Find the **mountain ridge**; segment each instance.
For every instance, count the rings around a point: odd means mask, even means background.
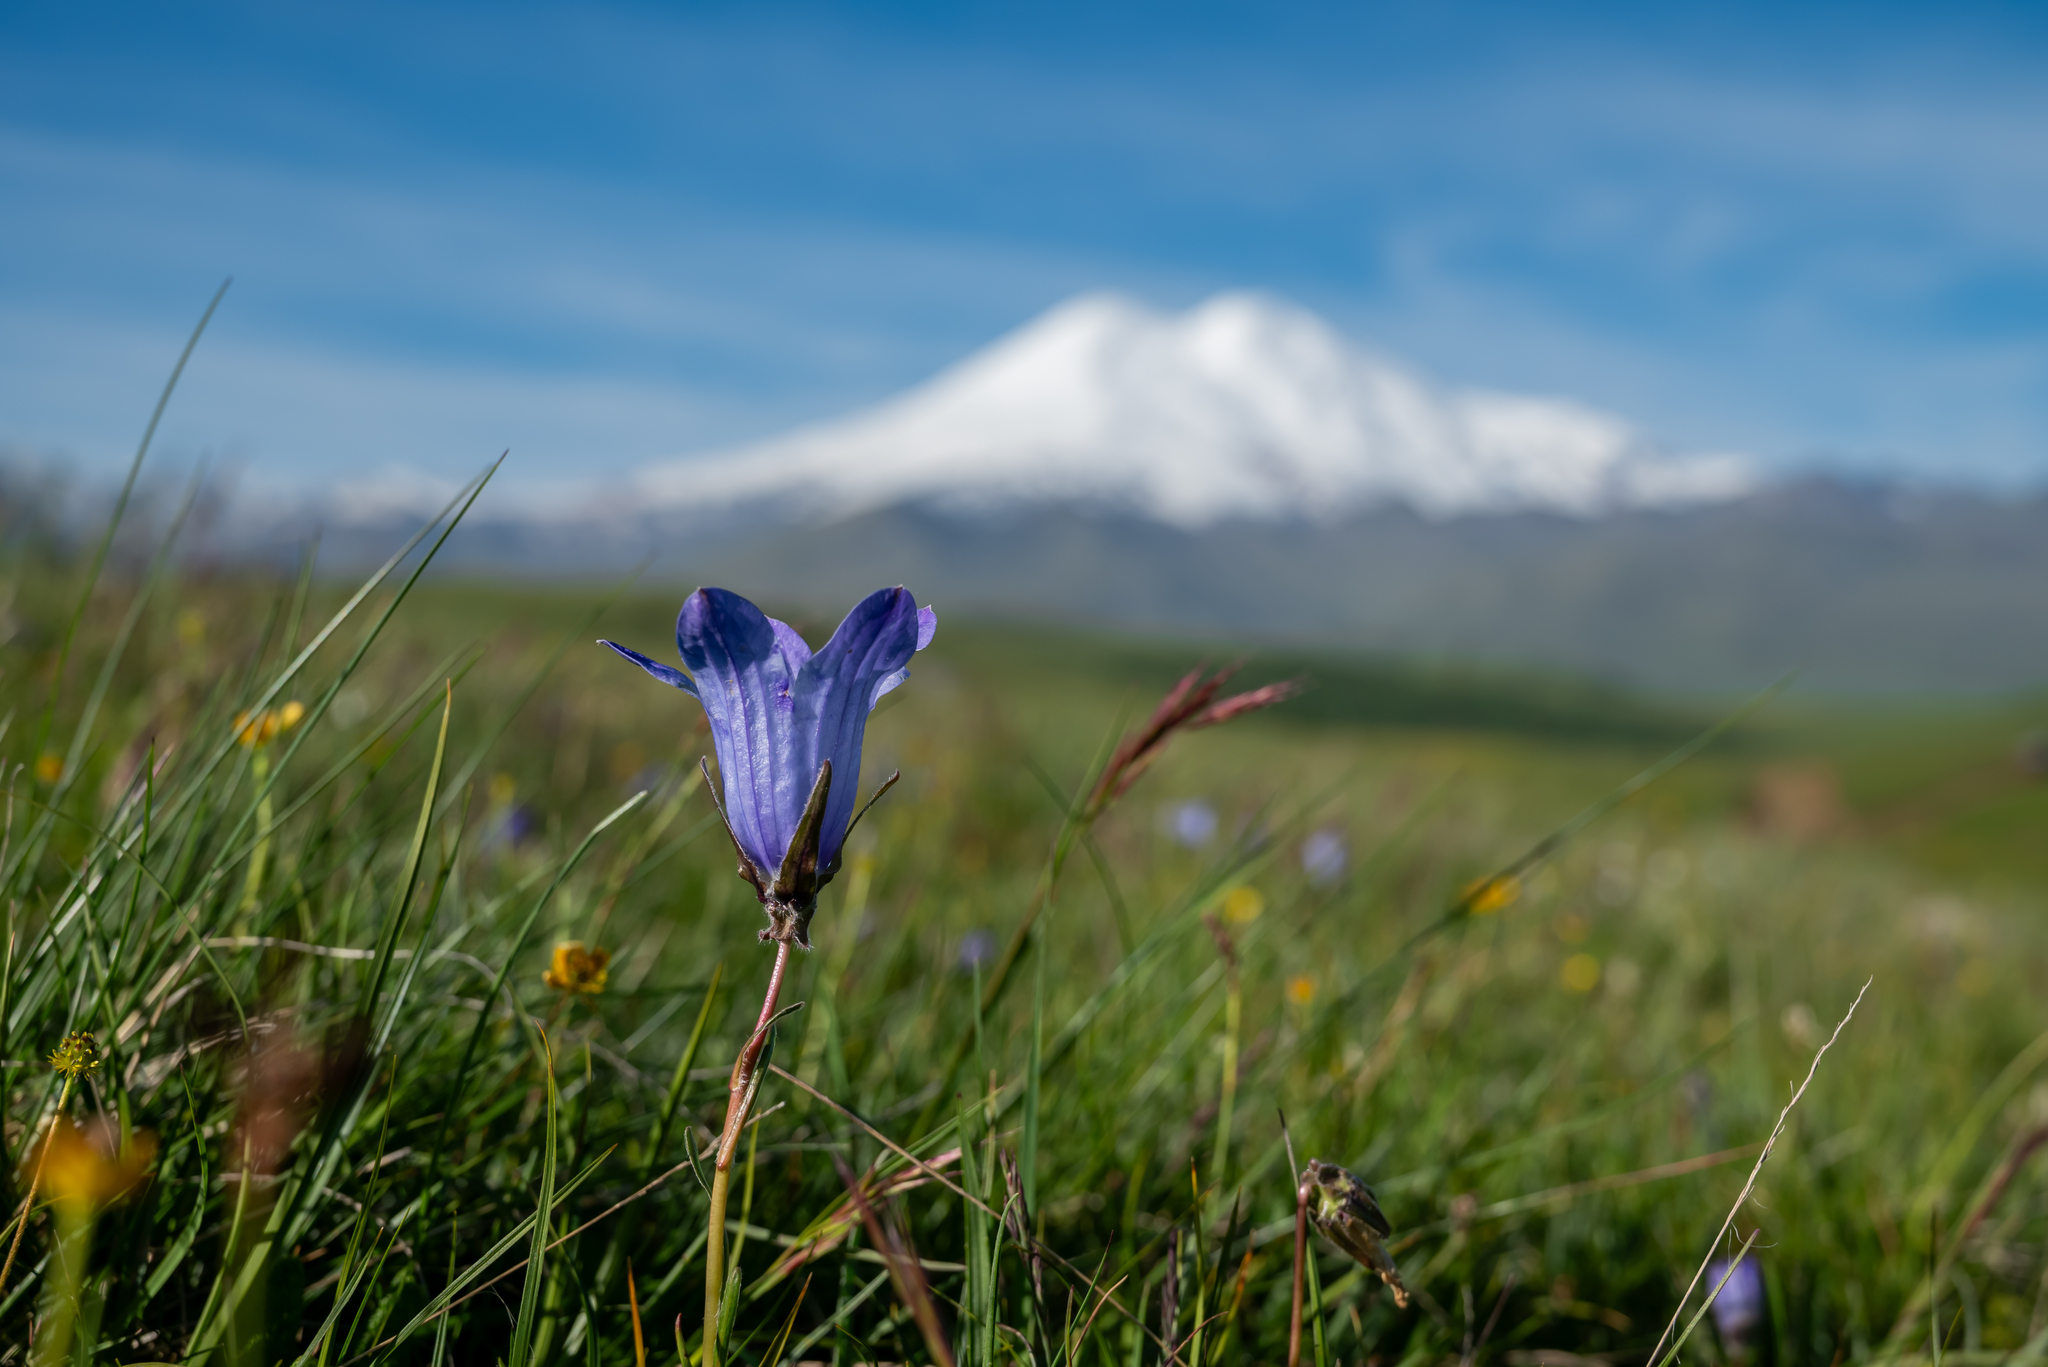
[[[677,582],[726,582],[778,601],[842,607],[843,586],[901,582],[959,612],[1290,646],[1333,644],[1404,656],[1563,668],[1634,686],[1691,692],[1754,688],[1795,670],[1811,685],[1845,691],[1996,690],[2040,686],[2048,669],[2048,496],[2002,501],[1811,481],[1709,506],[1618,513],[1592,521],[1544,511],[1435,522],[1397,506],[1318,526],[1237,521],[1195,530],[1066,509],[1036,509],[976,518],[927,507],[895,507],[800,533],[672,548]]]
[[[1836,692],[1997,691],[2048,685],[2048,493],[2015,498],[1815,480],[1770,487],[1729,502],[1623,512],[1591,519],[1541,511],[1436,521],[1390,505],[1329,523],[1236,520],[1188,530],[1124,514],[1070,507],[1016,507],[978,514],[912,503],[812,526],[733,519],[679,526],[652,515],[597,528],[495,517],[481,504],[444,547],[435,573],[528,576],[540,583],[628,575],[681,592],[711,582],[833,622],[858,595],[880,585],[904,583],[946,615],[1276,649],[1353,650],[1403,658],[1558,669],[1627,686],[1700,693],[1755,688],[1797,669],[1804,684]],[[396,519],[372,526],[328,527],[320,546],[325,566],[376,565],[418,525]],[[276,524],[243,551],[294,565],[312,524]]]

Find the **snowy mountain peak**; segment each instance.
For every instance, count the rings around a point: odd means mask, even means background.
[[[1270,295],[1226,292],[1180,315],[1164,314],[1120,295],[1090,294],[1070,299],[923,384],[871,409],[739,449],[647,467],[633,481],[638,506],[679,510],[770,500],[801,516],[836,517],[912,501],[986,510],[1019,503],[1080,503],[1124,510],[1186,528],[1235,518],[1331,520],[1377,504],[1404,503],[1431,517],[1538,509],[1584,516],[1621,508],[1719,500],[1754,487],[1747,463],[1738,457],[1670,458],[1655,452],[1625,421],[1568,401],[1446,389],[1353,344],[1317,316]]]

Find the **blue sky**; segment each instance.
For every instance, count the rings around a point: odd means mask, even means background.
[[[1279,292],[1446,381],[1576,397],[1624,414],[1673,449],[1746,449],[1771,462],[2014,486],[2048,471],[2048,7],[1223,4],[454,6],[340,4],[9,6],[0,15],[0,446],[91,473],[120,467],[186,330],[221,277],[237,280],[165,427],[163,449],[174,462],[205,454],[267,484],[304,489],[395,467],[459,476],[509,446],[511,478],[535,488],[746,439],[891,394],[1076,291],[1113,287],[1174,308],[1226,287]]]

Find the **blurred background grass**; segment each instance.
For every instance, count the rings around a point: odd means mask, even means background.
[[[2040,1065],[2048,804],[2034,731],[2048,720],[2043,698],[1872,703],[1790,694],[1597,823],[1494,908],[1425,934],[1462,891],[1741,701],[1634,695],[1576,679],[1334,655],[1263,653],[1240,678],[1305,677],[1309,691],[1274,711],[1180,740],[1067,865],[1045,918],[1044,1081],[1033,1214],[1047,1242],[1159,1331],[1162,1288],[1176,1258],[1182,1335],[1206,1276],[1211,1315],[1242,1277],[1242,1302],[1204,1338],[1204,1361],[1284,1360],[1293,1200],[1277,1115],[1284,1108],[1298,1154],[1347,1164],[1376,1185],[1415,1305],[1404,1312],[1326,1245],[1320,1252],[1332,1360],[1639,1361],[1664,1324],[1797,1077],[1866,978],[1874,987],[1797,1112],[1736,1232],[1757,1228],[1769,1310],[1748,1340],[1695,1335],[1687,1354],[1795,1364],[1925,1357],[1937,1322],[1950,1354],[2002,1358],[2048,1326],[2048,1209],[2026,1145],[2048,1116]],[[42,1056],[70,1028],[97,1031],[109,1058],[69,1110],[157,1140],[154,1180],[98,1219],[76,1340],[102,1360],[341,1361],[633,1361],[626,1263],[656,1361],[698,1325],[704,1197],[687,1170],[547,1255],[528,1304],[513,1276],[387,1348],[469,1266],[494,1276],[525,1255],[551,1137],[562,1183],[596,1163],[550,1219],[565,1234],[680,1159],[666,1107],[711,1133],[770,958],[694,770],[708,743],[695,708],[590,643],[601,633],[666,657],[679,591],[426,580],[343,677],[361,632],[398,591],[388,580],[278,695],[313,706],[305,726],[259,752],[229,743],[233,725],[354,586],[188,564],[157,577],[122,556],[88,600],[67,672],[54,679],[81,558],[15,537],[1,647],[10,808],[6,1166],[22,1164],[56,1094]],[[872,721],[864,788],[898,767],[904,780],[857,832],[784,999],[810,1003],[781,1033],[776,1061],[927,1157],[954,1148],[961,1107],[983,1155],[1019,1144],[1034,1005],[1027,971],[976,1026],[975,993],[1027,911],[1063,810],[1106,744],[1192,663],[1236,658],[1228,643],[1100,636],[947,616],[936,643]],[[846,1198],[827,1151],[888,1174],[904,1166],[866,1132],[777,1077],[747,1149],[736,1360],[763,1362],[787,1322],[786,1357],[921,1361],[927,1351],[860,1236],[784,1278],[774,1262]],[[1035,1333],[1028,1268],[1012,1247],[978,1291],[962,1278],[974,1225],[955,1196],[926,1183],[891,1198],[960,1334],[975,1312],[999,1317],[1002,1361]],[[22,1361],[31,1311],[49,1316],[52,1224],[39,1212],[0,1304],[0,1340]],[[572,998],[542,985],[554,945],[573,938],[612,952],[605,990]],[[1159,1349],[1115,1311],[1094,1319],[1073,1360],[1159,1361]],[[450,677],[447,753],[410,903],[401,894]],[[489,989],[500,971],[522,1015],[547,1027],[561,1101],[551,1113],[538,1042]],[[252,887],[260,759],[274,777],[276,825]],[[591,828],[646,790],[566,873]],[[69,752],[103,667],[106,701]],[[1222,937],[1241,965],[1235,1030]],[[1224,1069],[1234,1050],[1239,1076],[1222,1137]],[[1987,1181],[2014,1176],[1974,1222]],[[1056,1277],[1045,1314],[1070,1313]]]

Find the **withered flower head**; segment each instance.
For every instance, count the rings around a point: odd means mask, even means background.
[[[238,1125],[228,1144],[232,1160],[254,1174],[275,1174],[287,1163],[293,1143],[323,1098],[345,1093],[359,1077],[364,1058],[368,1028],[359,1018],[332,1032],[319,1048],[310,1047],[286,1024],[254,1041],[241,1069]]]
[[[50,1066],[68,1079],[73,1080],[93,1072],[101,1065],[102,1057],[95,1038],[90,1031],[76,1031],[66,1035],[60,1043],[49,1055]]]
[[[543,973],[545,986],[560,992],[595,996],[605,990],[608,980],[609,951],[602,948],[587,950],[581,941],[559,942],[553,952],[551,967]]]
[[[1392,1229],[1369,1186],[1353,1173],[1337,1165],[1311,1158],[1300,1180],[1308,1195],[1309,1219],[1326,1238],[1362,1266],[1377,1274],[1391,1291],[1398,1306],[1405,1307],[1409,1299],[1397,1267],[1383,1242]]]
[[[110,1125],[95,1125],[89,1133],[61,1115],[44,1141],[48,1151],[40,1159],[46,1185],[53,1198],[72,1213],[88,1215],[132,1193],[148,1178],[157,1148],[153,1136],[145,1131],[137,1131],[121,1144]]]

